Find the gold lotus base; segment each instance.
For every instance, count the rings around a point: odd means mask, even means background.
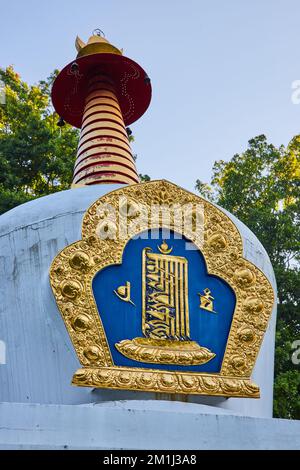
[[[259,386],[251,382],[249,377],[236,377],[224,376],[216,374],[207,374],[175,371],[177,372],[148,369],[131,368],[114,366],[112,367],[104,366],[102,367],[85,367],[77,370],[73,377],[72,384],[77,386],[92,387],[107,389],[132,390],[136,391],[166,393],[171,394],[193,394],[197,395],[248,398],[260,398]]]
[[[215,353],[193,341],[183,341],[167,339],[139,338],[134,338],[132,341],[127,339],[115,344],[116,349],[123,355],[128,358],[137,361],[147,363],[149,363],[183,365],[200,365],[206,363],[215,357]]]

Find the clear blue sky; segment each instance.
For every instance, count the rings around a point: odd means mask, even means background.
[[[229,160],[232,155],[245,149],[249,138],[265,132],[270,142],[276,145],[288,143],[292,136],[300,132],[300,106],[291,102],[291,83],[300,78],[300,0],[294,0],[126,0],[38,0],[0,0],[0,67],[13,64],[24,80],[33,83],[46,77],[55,68],[61,68],[75,57],[74,41],[77,34],[85,41],[94,28],[100,27],[112,43],[124,49],[124,54],[141,64],[152,79],[153,97],[150,107],[144,116],[132,126],[136,141],[132,148],[138,155],[138,170],[155,178],[166,178],[188,189],[193,189],[196,178],[209,182],[213,161],[220,159]]]

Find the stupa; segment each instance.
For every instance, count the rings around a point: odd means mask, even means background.
[[[151,82],[145,71],[104,38],[99,31],[86,42],[76,38],[77,57],[60,72],[53,86],[52,94],[53,104],[61,119],[81,129],[71,189],[40,198],[14,208],[0,217],[1,289],[0,339],[6,346],[6,362],[0,365],[0,449],[275,449],[297,447],[300,423],[272,418],[275,325],[276,321],[276,281],[268,255],[256,236],[240,221],[225,210],[165,180],[140,183],[128,137],[128,126],[143,115],[151,100]],[[155,220],[147,214],[153,204],[169,207],[169,220],[161,212]],[[175,217],[174,203],[188,211]],[[193,227],[196,219],[202,229],[197,233]],[[182,226],[185,216],[193,223]]]

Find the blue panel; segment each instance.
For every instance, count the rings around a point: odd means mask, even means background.
[[[236,301],[234,292],[225,281],[215,276],[208,275],[204,258],[201,252],[193,245],[194,249],[187,249],[187,241],[184,237],[180,238],[172,232],[168,236],[161,230],[152,231],[152,236],[133,239],[128,242],[124,251],[122,264],[108,267],[97,273],[93,281],[93,290],[96,302],[105,330],[115,365],[168,370],[178,370],[206,372],[219,372],[221,367]],[[216,357],[205,364],[194,366],[182,366],[142,363],[127,358],[117,351],[115,344],[125,339],[131,339],[144,336],[142,332],[142,250],[146,247],[152,248],[154,252],[158,252],[157,247],[165,240],[173,248],[172,255],[185,257],[188,261],[188,295],[191,339],[215,353]],[[200,303],[198,293],[202,293],[205,288],[209,288],[215,299],[214,304],[215,314],[199,307]],[[119,285],[125,285],[127,280],[131,283],[131,298],[135,305],[120,300],[114,292]],[[188,242],[189,248],[192,242]]]

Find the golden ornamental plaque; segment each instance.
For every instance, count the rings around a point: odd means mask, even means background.
[[[209,202],[169,182],[163,180],[132,185],[110,192],[93,203],[84,216],[82,226],[82,239],[64,248],[55,258],[50,269],[50,281],[55,298],[82,367],[73,376],[73,384],[79,386],[158,392],[259,398],[259,388],[250,378],[272,310],[274,294],[268,279],[257,267],[243,257],[242,239],[232,220],[221,210]]]

